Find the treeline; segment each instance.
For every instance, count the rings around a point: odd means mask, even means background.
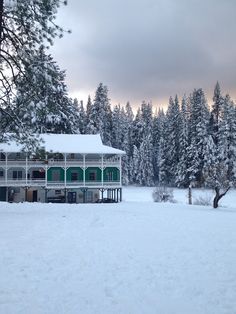
[[[93,103],[89,97],[86,110],[81,102],[78,111],[80,116],[79,121],[78,133],[101,133],[103,143],[127,151],[123,161],[123,170],[124,184],[136,184],[151,186],[158,184],[170,186],[186,187],[190,184],[200,187],[228,187],[235,184],[236,174],[236,107],[229,95],[223,96],[220,89],[219,83],[217,83],[214,90],[213,103],[210,109],[202,89],[195,89],[188,97],[184,96],[181,100],[177,97],[170,98],[167,110],[160,109],[153,114],[152,104],[143,102],[135,115],[129,103],[124,106],[116,105],[112,110],[109,102],[106,86],[99,85]]]
[[[152,104],[143,102],[135,115],[129,103],[125,107],[118,105],[111,109],[107,95],[107,88],[100,83],[93,104],[89,98],[86,112],[83,108],[83,104],[80,104],[80,110],[85,116],[80,118],[81,124],[80,133],[100,133],[104,143],[126,151],[127,154],[123,161],[124,184],[139,184],[149,186],[158,184],[172,186],[186,187],[190,184],[201,187],[205,186],[217,188],[228,187],[235,184],[236,174],[236,107],[229,95],[223,96],[217,82],[214,91],[212,108],[208,106],[206,98],[202,89],[195,89],[188,97],[184,96],[181,100],[177,97],[170,98],[168,107],[166,111],[161,109],[153,114]]]
[[[64,133],[95,134],[100,133],[104,144],[126,151],[126,155],[123,159],[123,184],[136,184],[150,186],[158,184],[168,186],[186,187],[190,184],[200,187],[206,186],[219,187],[234,185],[236,181],[236,107],[229,95],[223,96],[220,89],[219,83],[216,84],[213,97],[213,103],[210,109],[202,89],[195,89],[189,96],[185,96],[181,99],[170,97],[168,107],[165,111],[161,109],[154,112],[151,104],[143,102],[134,115],[132,107],[128,102],[125,106],[117,105],[112,108],[109,100],[107,87],[102,84],[98,86],[93,100],[89,97],[86,105],[76,99],[72,100],[68,97],[64,77],[64,72],[60,71],[54,61],[48,57],[46,69],[36,69],[31,66],[25,81],[19,82],[17,96],[14,101],[15,112],[23,125],[33,133]],[[34,94],[30,97],[27,92],[27,84],[29,84],[28,89],[32,93],[30,83],[37,71],[38,81],[38,90],[33,90]],[[5,120],[5,131],[15,130],[16,124]],[[42,48],[35,57],[41,60],[46,57]],[[32,101],[38,97],[38,102]],[[41,63],[36,62],[36,67]],[[50,73],[54,74],[50,78]]]

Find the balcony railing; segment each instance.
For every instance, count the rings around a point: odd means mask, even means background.
[[[50,160],[46,161],[38,160],[28,160],[27,163],[27,167],[34,167],[32,166],[39,167],[46,167],[44,166],[53,167],[64,167],[65,165],[65,161],[63,160]],[[119,161],[108,161],[104,160],[103,163],[99,160],[96,160],[92,161],[86,161],[85,163],[85,167],[102,167],[102,163],[104,167],[118,167],[120,166]],[[7,167],[25,167],[26,165],[26,161],[24,160],[8,160],[7,163]],[[66,166],[69,167],[81,167],[81,169],[84,165],[83,161],[79,160],[67,160],[66,162]],[[0,167],[1,167],[5,168],[6,164],[6,161],[1,160],[0,163]]]
[[[41,187],[39,186],[46,187],[62,187],[60,188],[68,187],[66,188],[73,187],[93,187],[114,186],[120,186],[120,182],[119,180],[111,181],[103,181],[105,182],[97,181],[50,181],[46,182],[46,180],[38,179],[31,180],[31,179],[25,180],[27,179],[16,179],[8,178],[7,180],[3,179],[0,179],[0,186],[10,186],[14,187],[19,186],[23,187],[26,186],[36,186]]]

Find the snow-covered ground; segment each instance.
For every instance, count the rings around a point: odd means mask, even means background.
[[[0,314],[7,314],[133,314],[236,314],[236,191],[231,191],[222,202],[223,207],[215,210],[210,207],[185,205],[187,199],[185,190],[175,190],[175,198],[180,203],[172,204],[153,203],[151,196],[152,188],[124,188],[124,202],[117,204],[91,204],[79,205],[57,204],[12,204],[0,203]],[[197,195],[202,191],[193,191]]]

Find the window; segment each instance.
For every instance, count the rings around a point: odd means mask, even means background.
[[[78,181],[78,173],[76,172],[72,172],[71,175],[71,181]]]
[[[107,177],[108,181],[113,181],[113,173],[114,172],[110,171],[107,173]]]
[[[1,169],[0,171],[0,177],[3,177],[4,175],[4,173]]]
[[[75,154],[73,152],[71,155],[71,159],[74,159],[75,158]]]
[[[60,181],[60,170],[55,169],[53,170],[52,171],[52,181]]]
[[[91,171],[90,173],[89,171],[89,180],[91,181],[95,181],[96,179],[96,172],[95,171]]]
[[[13,179],[15,180],[19,179],[18,180],[22,179],[22,171],[13,171]]]

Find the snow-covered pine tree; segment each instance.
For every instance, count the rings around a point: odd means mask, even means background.
[[[72,101],[68,98],[67,89],[65,82],[65,72],[60,70],[59,67],[53,59],[51,55],[46,55],[42,45],[40,49],[29,57],[27,66],[25,66],[25,71],[24,75],[18,77],[18,81],[16,83],[16,89],[17,93],[14,102],[16,114],[23,123],[25,127],[33,133],[75,133],[78,129],[76,125],[78,109],[74,107]]]
[[[77,99],[75,99],[74,101],[76,108],[77,106],[78,114],[78,120],[79,132],[77,133],[84,134],[86,133],[86,113],[84,108],[83,101],[79,101],[81,102],[79,104]]]
[[[89,94],[86,106],[86,117],[85,130],[85,134],[92,134],[91,125],[90,121],[89,120],[91,116],[92,118],[92,104],[91,97]]]
[[[187,171],[188,167],[188,161],[187,157],[188,149],[188,124],[187,99],[185,95],[184,96],[182,100],[180,113],[179,124],[179,161],[177,167],[176,178],[175,182],[178,186],[183,187],[187,187],[189,184],[189,180]]]
[[[131,138],[133,146],[136,146],[136,148],[139,148],[141,144],[142,139],[142,135],[143,129],[141,119],[141,111],[140,106],[137,110],[132,126],[132,131]]]
[[[152,135],[150,132],[143,140],[143,141],[140,146],[139,153],[139,167],[137,175],[137,179],[138,183],[144,186],[153,186],[154,184],[154,179],[153,158],[153,142]]]
[[[121,117],[122,115],[123,126],[123,130],[124,134],[123,141],[121,148],[122,149],[126,152],[126,154],[122,159],[122,166],[123,180],[123,184],[127,185],[127,184],[131,183],[132,179],[132,166],[133,158],[132,160],[133,149],[132,138],[131,136],[132,132],[132,128],[134,116],[132,109],[129,102],[125,105],[125,110],[122,106]]]
[[[112,139],[112,134],[111,136],[112,130],[112,124],[111,107],[110,102],[108,96],[108,90],[107,86],[106,86],[101,83],[100,83],[97,89],[95,94],[95,98],[88,113],[88,127],[87,129],[89,134],[95,134],[100,133],[104,144],[109,145],[111,145]]]
[[[214,91],[213,102],[211,114],[210,125],[210,132],[214,141],[214,142],[218,148],[219,137],[220,137],[219,131],[220,117],[222,115],[221,111],[222,112],[224,105],[224,98],[221,94],[221,90],[220,87],[219,82],[217,82]]]
[[[219,123],[219,127],[218,150],[218,160],[226,165],[227,169],[227,176],[229,181],[232,185],[236,185],[236,110],[235,105],[228,94],[224,98],[224,102],[220,112]]]
[[[154,178],[154,182],[157,183],[159,182],[159,168],[160,164],[161,146],[161,138],[163,138],[164,132],[163,127],[164,129],[165,117],[164,110],[159,108],[158,113],[155,113],[155,115],[153,119],[153,160]]]
[[[164,159],[161,158],[161,166],[160,164],[162,175],[162,181],[167,185],[173,186],[175,183],[178,161],[179,163],[179,136],[180,132],[179,127],[179,118],[180,120],[178,96],[176,96],[174,101],[170,96],[169,104],[166,115],[164,138],[165,143],[162,148],[162,152]]]
[[[206,152],[206,147],[208,140],[209,109],[205,97],[204,93],[202,89],[195,89],[190,97],[190,106],[189,129],[189,137],[188,156],[187,154],[188,162],[188,168],[187,170],[190,183],[194,182],[196,185],[201,186],[204,184],[203,168],[204,166],[204,159]]]
[[[140,152],[138,148],[134,145],[133,150],[132,165],[132,169],[131,184],[138,184],[140,183],[139,178],[140,164]]]
[[[113,110],[112,113],[112,145],[113,147],[121,149],[123,140],[124,133],[123,126],[124,128],[123,122],[124,124],[123,118],[122,120],[123,116],[121,111],[121,107],[120,105],[116,105]]]
[[[1,47],[0,92],[0,106],[1,116],[7,116],[6,119],[15,124],[15,134],[21,137],[22,133],[26,134],[25,138],[28,139],[30,134],[24,127],[17,116],[15,111],[15,107],[12,108],[14,94],[16,86],[20,77],[24,76],[26,69],[28,66],[28,61],[32,55],[35,55],[40,45],[44,43],[51,45],[55,37],[61,37],[63,34],[63,29],[56,24],[55,21],[58,9],[62,3],[66,4],[66,1],[54,0],[39,1],[17,0],[14,6],[7,6],[5,3],[2,15],[2,22]],[[6,130],[0,125],[1,138],[3,139],[7,129]]]

